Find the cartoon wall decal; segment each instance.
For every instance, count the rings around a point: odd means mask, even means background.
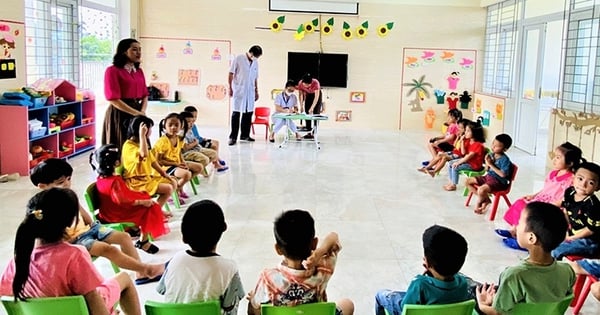
[[[482,104],[480,99],[477,99],[475,106],[475,110],[474,108],[475,113],[480,114],[482,113]]]
[[[20,29],[24,25],[15,23],[0,21],[0,79],[13,79],[17,77],[16,56],[19,54],[14,51],[18,49],[22,51],[23,47],[18,47],[17,38],[21,33]]]
[[[442,90],[438,89],[435,89],[434,92],[434,94],[436,98],[436,103],[439,104],[444,104],[444,97],[446,94],[446,92]]]
[[[158,78],[158,74],[156,70],[155,72],[154,69],[151,74],[151,80],[153,81],[158,80],[159,76]]]
[[[195,69],[179,69],[178,72],[178,85],[198,85],[199,83],[199,74],[200,76],[199,70]]]
[[[440,58],[441,58],[443,62],[448,63],[454,63],[454,53],[449,51],[443,51],[443,52]]]
[[[187,42],[184,49],[183,50],[183,54],[186,55],[192,55],[193,53],[193,51],[191,41],[187,41]]]
[[[483,111],[482,121],[482,125],[486,127],[489,127],[490,123],[490,111],[486,110]]]
[[[471,95],[465,90],[460,96],[459,98],[461,106],[461,109],[468,109],[468,106],[472,99]]]
[[[350,31],[350,26],[348,23],[344,21],[343,24],[342,38],[346,40],[348,40],[352,39],[352,34],[353,36],[351,29]]]
[[[158,58],[163,59],[167,57],[167,55],[163,45],[161,45],[158,50],[156,54],[156,58]]]
[[[366,92],[350,92],[350,102],[355,103],[364,103],[366,100]]]
[[[394,24],[394,22],[389,22],[385,24],[378,26],[377,33],[379,37],[386,37],[391,29],[393,28]]]
[[[300,24],[297,29],[295,33],[294,34],[294,39],[299,41],[303,39],[305,35],[305,26],[304,24]]]
[[[467,58],[462,58],[462,61],[458,64],[464,69],[471,69],[473,68],[473,64],[474,60]]]
[[[497,103],[495,107],[496,112],[495,117],[497,120],[501,120],[503,119],[504,105],[501,103]]]
[[[425,100],[425,97],[429,98],[430,94],[426,87],[432,87],[431,83],[425,82],[425,75],[423,75],[418,79],[412,79],[411,82],[405,83],[402,85],[409,88],[406,94],[407,98],[414,94],[414,99],[408,103],[412,112],[419,112],[423,111],[421,105],[421,101]]]
[[[456,90],[459,82],[460,81],[459,72],[455,71],[454,71],[450,73],[451,74],[447,77],[448,85],[448,89],[452,90]]]
[[[418,62],[418,58],[416,57],[411,56],[407,56],[406,58],[405,56],[405,60],[404,64],[411,68],[415,68],[419,66]]]
[[[277,19],[271,22],[270,29],[274,32],[279,32],[282,28],[283,24],[285,21],[285,16],[279,16]]]
[[[316,18],[311,21],[304,23],[304,29],[306,32],[307,33],[313,33],[317,27],[318,25],[318,18]]]
[[[2,51],[0,55],[0,59],[12,59],[12,52],[15,48],[16,46],[15,42],[15,38],[11,35],[7,33],[2,34],[1,32],[0,35],[0,47]]]
[[[457,108],[458,100],[459,102],[458,93],[454,92],[450,92],[448,98],[447,96],[446,100],[448,104],[448,108],[449,110]]]
[[[215,47],[211,56],[211,60],[214,61],[220,61],[222,58],[220,51],[218,47]]]
[[[427,129],[431,129],[433,128],[436,116],[435,112],[433,108],[429,107],[426,111],[425,113],[424,120],[424,127]]]
[[[332,17],[326,21],[326,23],[321,26],[321,33],[325,35],[328,35],[332,33],[333,32],[334,18]]]
[[[358,38],[365,38],[368,34],[368,30],[369,24],[368,26],[368,21],[364,21],[358,28],[357,26],[356,33]]]
[[[208,85],[206,89],[206,97],[210,100],[221,100],[225,99],[226,96],[228,91],[226,86],[221,84],[215,84],[213,85]]]
[[[421,57],[424,63],[431,63],[435,61],[435,52],[431,51],[423,51]]]

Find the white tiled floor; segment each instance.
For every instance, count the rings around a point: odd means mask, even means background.
[[[328,288],[330,300],[346,297],[354,299],[357,314],[373,314],[373,293],[382,288],[405,289],[413,276],[422,272],[421,232],[427,227],[436,223],[454,228],[465,236],[469,243],[469,252],[463,272],[480,281],[496,281],[500,272],[507,266],[516,264],[525,254],[504,247],[492,230],[497,226],[502,226],[503,204],[496,222],[487,221],[487,217],[475,215],[471,209],[465,208],[461,192],[446,192],[441,189],[446,180],[445,173],[435,179],[414,170],[427,156],[424,145],[430,134],[413,132],[351,131],[330,129],[333,124],[324,123],[321,133],[322,148],[318,153],[309,142],[291,143],[285,150],[264,141],[262,133],[256,134],[256,143],[240,143],[230,148],[224,143],[228,131],[223,128],[203,128],[206,136],[223,140],[222,155],[232,168],[224,174],[213,174],[210,179],[201,181],[199,194],[191,199],[211,198],[223,207],[229,227],[219,245],[218,252],[237,261],[245,290],[252,289],[262,268],[280,262],[273,249],[272,222],[276,214],[285,209],[299,208],[309,210],[316,219],[318,236],[331,231],[338,231],[344,248],[340,255],[339,264]],[[37,191],[25,177],[16,182],[0,184],[0,196],[3,212],[3,227],[0,231],[0,267],[4,267],[12,252],[14,232],[22,216],[26,200]],[[510,199],[536,191],[543,184],[545,159],[526,155],[515,148],[508,153],[520,167]],[[161,249],[157,255],[142,254],[142,260],[161,263],[183,248],[179,231],[180,218],[185,209],[175,211],[175,217],[170,224],[172,232],[156,242]],[[94,178],[85,155],[70,160],[75,169],[73,187],[82,196],[84,189]],[[137,287],[142,300],[162,300],[155,290],[155,283]],[[600,303],[589,298],[583,314],[600,314]],[[106,261],[98,260],[97,265],[104,273],[109,274]],[[243,301],[239,314],[245,314],[246,305]]]

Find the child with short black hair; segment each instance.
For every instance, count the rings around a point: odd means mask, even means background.
[[[572,288],[575,281],[575,275],[570,266],[565,263],[558,262],[552,257],[551,253],[562,241],[567,230],[567,221],[562,211],[554,205],[542,202],[530,202],[522,212],[517,227],[516,237],[519,245],[528,251],[529,255],[520,265],[508,267],[501,273],[499,286],[496,290],[493,284],[477,286],[476,294],[478,306],[482,313],[489,315],[510,314],[516,304],[525,303],[559,302],[572,293]]]
[[[454,150],[454,143],[458,136],[458,127],[457,123],[462,117],[462,112],[457,109],[452,109],[448,111],[447,118],[446,122],[448,126],[446,131],[444,135],[431,138],[427,146],[432,158],[436,157],[438,152],[446,152]],[[429,161],[425,161],[423,166],[428,166]]]
[[[109,279],[103,279],[93,265],[89,255],[83,247],[72,245],[64,241],[64,232],[78,219],[80,206],[76,194],[68,188],[49,188],[38,193],[29,200],[25,217],[16,232],[13,258],[6,267],[0,279],[0,295],[14,296],[15,301],[19,300],[24,301],[28,298],[57,297],[83,295],[90,314],[109,314],[117,301],[125,314],[142,314],[137,292],[129,276],[122,272]]]
[[[184,137],[183,157],[186,161],[191,160],[199,163],[206,167],[209,162],[212,163],[215,170],[220,173],[226,171],[229,167],[220,163],[222,161],[219,156],[217,151],[214,149],[202,146],[202,142],[195,136],[193,132],[195,119],[193,113],[188,111],[184,111],[179,114],[186,124],[187,131]],[[210,147],[212,142],[208,139],[203,139],[205,145]],[[202,175],[207,177],[208,173],[203,168]]]
[[[552,256],[559,260],[568,255],[573,255],[591,258],[597,257],[600,250],[600,200],[595,196],[595,192],[600,190],[600,165],[589,162],[583,162],[576,171],[573,180],[573,185],[565,190],[563,200],[561,205],[569,221],[569,228],[567,237],[556,249],[552,251]]]
[[[120,267],[126,269],[136,271],[139,284],[147,283],[151,279],[155,279],[163,273],[164,269],[164,264],[145,264],[140,261],[140,258],[132,242],[129,234],[120,231],[116,231],[104,226],[98,222],[94,222],[88,212],[79,205],[79,212],[78,219],[64,231],[64,239],[71,243],[84,246],[92,256],[101,256],[106,258]],[[65,160],[54,158],[50,158],[40,163],[32,170],[30,178],[33,184],[39,188],[45,190],[56,187],[63,188],[71,188],[71,182],[72,168]],[[141,249],[147,251],[152,243],[147,243],[146,246],[141,246]],[[116,243],[119,247],[111,246]]]
[[[220,256],[216,251],[217,245],[223,233],[227,228],[223,212],[219,205],[210,200],[203,200],[194,203],[187,210],[182,219],[181,230],[184,243],[190,246],[189,250],[178,252],[171,260],[157,288],[158,293],[165,295],[166,302],[173,303],[189,303],[210,300],[219,300],[224,315],[236,315],[239,302],[244,296],[244,292],[237,267],[234,261]]]
[[[193,115],[193,119],[190,127],[192,132],[194,136],[197,140],[199,145],[204,148],[215,150],[218,155],[219,149],[220,144],[218,140],[214,139],[204,138],[200,135],[197,127],[195,123],[197,119],[198,111],[195,106],[186,106],[184,109],[185,112],[189,112]],[[218,157],[218,161],[221,166],[226,166],[226,162]]]
[[[284,258],[281,264],[275,268],[267,268],[262,271],[255,289],[248,294],[248,314],[257,315],[261,314],[261,304],[272,304],[276,306],[291,306],[310,303],[327,301],[326,287],[329,280],[334,271],[338,254],[341,248],[337,234],[333,232],[326,236],[321,245],[317,248],[318,239],[315,235],[314,221],[309,212],[302,210],[288,210],[277,217],[274,223],[275,251]],[[352,315],[354,311],[354,303],[346,298],[336,302],[336,315]]]
[[[468,280],[459,272],[464,263],[468,249],[467,241],[458,233],[446,227],[434,225],[424,231],[422,238],[424,253],[424,266],[426,270],[423,275],[418,275],[410,284],[406,292],[383,290],[376,293],[375,300],[375,309],[376,315],[385,315],[385,310],[390,314],[401,314],[405,304],[419,304],[423,305],[456,303],[468,300],[472,298],[468,290]]]
[[[466,185],[471,192],[478,195],[478,201],[476,206],[474,212],[478,214],[482,214],[486,212],[487,208],[491,203],[489,195],[492,192],[501,191],[509,187],[512,170],[512,163],[509,157],[504,153],[509,149],[512,144],[512,138],[507,134],[499,134],[494,139],[490,148],[492,152],[486,155],[484,159],[485,164],[488,169],[484,176],[470,177],[466,179]]]

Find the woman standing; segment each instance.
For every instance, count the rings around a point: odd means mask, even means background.
[[[319,81],[307,73],[302,78],[298,85],[299,94],[300,98],[300,106],[303,106],[304,110],[301,109],[300,112],[305,111],[308,115],[315,114],[320,114],[322,106],[322,95]],[[312,120],[306,120],[306,127],[309,133],[303,137],[306,139],[313,139],[314,137],[312,133],[311,124]],[[315,121],[315,127],[319,121]]]
[[[133,116],[144,115],[147,105],[147,100],[148,92],[143,71],[140,67],[141,53],[141,47],[138,41],[130,38],[121,40],[118,45],[116,53],[113,58],[113,65],[106,69],[104,81],[104,88],[105,96],[109,103],[104,120],[104,127],[102,135],[102,145],[109,144],[114,144],[121,148],[123,144],[127,139],[127,128],[130,120]]]

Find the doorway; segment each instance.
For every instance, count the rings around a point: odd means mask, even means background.
[[[560,83],[561,41],[555,39],[562,38],[563,20],[557,20],[549,22],[538,23],[524,26],[522,33],[519,76],[516,103],[515,142],[516,147],[532,155],[536,155],[539,150],[546,151],[548,140],[548,129],[551,110],[557,105],[558,101]]]

